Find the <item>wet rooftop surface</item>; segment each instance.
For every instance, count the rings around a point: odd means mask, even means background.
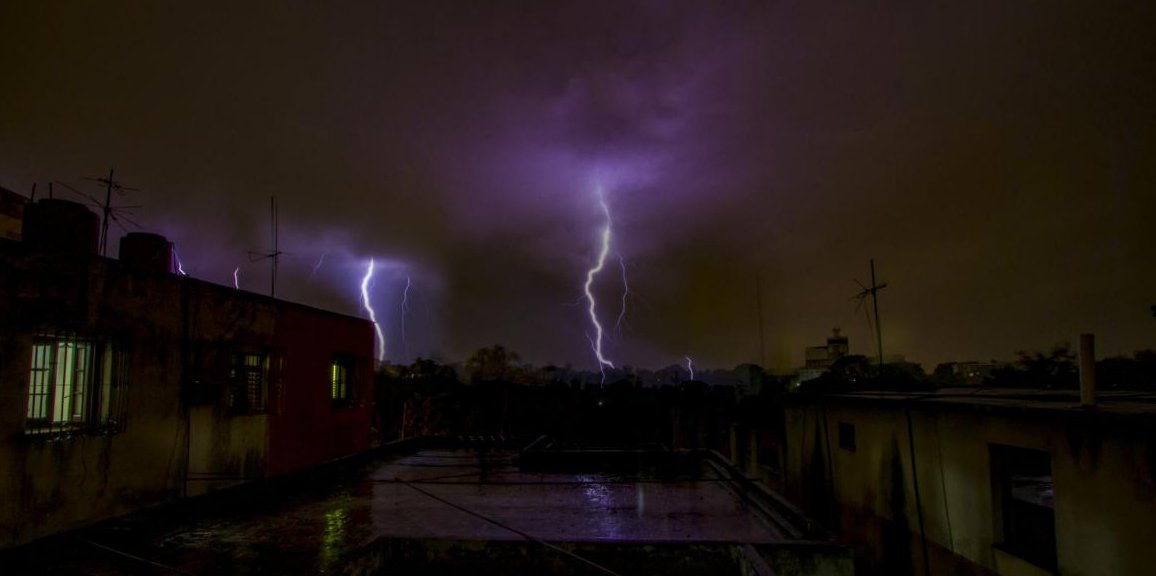
[[[133,515],[44,540],[1,555],[3,574],[335,574],[344,556],[381,538],[511,541],[526,540],[585,542],[773,542],[783,539],[779,531],[735,493],[728,482],[705,466],[696,472],[667,475],[598,472],[570,473],[521,471],[512,450],[483,451],[426,449],[410,455],[372,462],[337,476],[273,494],[250,490],[245,496],[209,497],[177,510]]]

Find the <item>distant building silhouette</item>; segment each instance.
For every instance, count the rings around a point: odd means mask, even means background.
[[[841,334],[840,328],[834,328],[832,336],[827,338],[826,345],[820,346],[810,346],[805,349],[804,360],[804,365],[799,371],[798,382],[803,382],[817,378],[827,371],[838,360],[849,354],[849,338]]]

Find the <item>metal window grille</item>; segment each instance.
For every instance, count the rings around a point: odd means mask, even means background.
[[[230,395],[230,408],[235,411],[242,412],[261,411],[265,410],[266,392],[266,387],[268,379],[268,356],[260,353],[236,353],[233,358],[233,364],[231,372]]]
[[[347,404],[352,400],[351,379],[353,362],[351,357],[340,355],[333,359],[330,370],[331,398],[334,404]]]
[[[112,343],[69,333],[41,333],[34,337],[31,348],[25,430],[27,434],[64,436],[75,433],[115,433],[121,431],[125,417],[125,365],[123,351]]]

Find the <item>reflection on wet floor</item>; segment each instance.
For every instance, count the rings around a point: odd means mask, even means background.
[[[574,474],[522,472],[515,464],[516,453],[506,451],[424,450],[411,455],[371,465],[357,475],[281,499],[218,513],[207,513],[173,523],[120,519],[85,532],[82,537],[120,554],[83,543],[80,536],[58,540],[72,544],[70,551],[36,562],[30,573],[65,573],[83,565],[83,573],[169,574],[331,574],[346,554],[380,537],[497,540],[698,542],[703,541],[764,542],[779,538],[777,531],[743,503],[722,479],[707,472],[695,477],[658,478],[595,473]]]

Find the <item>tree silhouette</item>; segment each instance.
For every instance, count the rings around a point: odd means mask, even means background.
[[[471,382],[488,381],[510,381],[515,375],[517,371],[517,364],[520,360],[520,356],[516,352],[508,350],[500,344],[487,348],[479,348],[466,362],[465,367],[471,374]]]

